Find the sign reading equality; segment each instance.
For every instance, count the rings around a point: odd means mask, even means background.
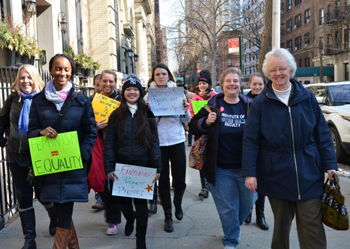
[[[192,106],[194,114],[197,114],[201,108],[205,106],[206,104],[207,106],[208,100],[197,100],[199,101],[194,101],[190,102],[192,103]]]
[[[96,123],[104,119],[106,119],[107,123],[110,115],[115,109],[119,107],[120,103],[120,102],[115,100],[115,99],[110,98],[98,93],[96,93],[94,97],[92,102],[92,106],[94,111]]]
[[[149,200],[153,199],[154,184],[152,182],[156,174],[156,169],[154,168],[143,167],[124,164],[120,164],[116,163],[115,173],[118,177],[118,180],[114,180],[113,185],[112,195],[117,196],[131,197],[132,198],[149,199]]]
[[[185,115],[183,104],[184,95],[184,91],[182,87],[167,87],[165,88],[150,88],[148,91],[148,101],[152,111],[155,116],[162,116],[181,115]]]
[[[56,138],[48,138],[45,136],[38,137],[29,139],[29,145],[32,162],[32,166],[34,171],[34,175],[37,176],[50,174],[67,171],[79,169],[83,168],[81,157],[79,142],[77,132],[73,130],[73,132],[60,133]]]

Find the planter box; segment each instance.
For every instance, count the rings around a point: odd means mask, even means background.
[[[1,49],[0,50],[0,66],[10,66],[10,59],[11,51],[9,49],[5,48]]]
[[[78,76],[82,76],[83,74],[83,70],[85,69],[81,69],[83,68],[77,66],[76,69],[76,75]]]
[[[34,65],[35,58],[33,57],[35,56],[29,57],[26,55],[21,55],[16,51],[11,51],[10,60],[10,66],[18,67],[22,65],[23,64],[29,64]]]
[[[93,77],[93,70],[89,69],[84,69],[84,76],[87,77]]]

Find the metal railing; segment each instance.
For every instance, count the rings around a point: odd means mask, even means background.
[[[5,226],[5,221],[15,214],[18,210],[18,204],[15,190],[10,170],[6,163],[6,151],[4,148],[0,148],[0,232]],[[2,108],[3,104],[7,98],[11,93],[11,86],[15,79],[18,71],[18,67],[6,67],[0,66],[0,108]],[[75,78],[76,90],[83,92],[86,96],[90,96],[93,92],[94,88],[93,87],[83,86],[79,85],[79,78]],[[44,82],[49,82],[52,78],[48,72],[40,70],[40,74]]]

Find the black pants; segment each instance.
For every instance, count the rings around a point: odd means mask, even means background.
[[[99,193],[101,198],[102,198],[104,205],[105,203],[106,221],[107,223],[118,224],[121,222],[121,213],[120,208],[119,199],[117,196],[113,196],[112,193],[113,186],[113,182],[107,179],[106,181],[105,188],[104,192],[100,193]],[[108,188],[108,184],[110,184],[109,186]]]
[[[32,207],[33,201],[33,187],[28,184],[27,177],[29,171],[29,167],[22,167],[17,164],[13,163],[8,163],[8,165],[12,174],[14,184],[16,191],[19,204],[19,209],[21,210],[19,211],[28,209]],[[46,205],[51,204],[49,203],[43,203],[40,199],[41,188],[34,188],[35,194],[36,197],[41,204],[45,206]]]
[[[184,191],[186,187],[185,179],[186,177],[186,160],[185,147],[184,143],[180,143],[175,145],[169,146],[161,146],[162,168],[162,172],[159,179],[159,193],[162,204],[164,211],[171,209],[170,184],[170,178],[169,176],[170,172],[169,159],[171,163],[171,172],[173,181],[172,185],[175,191]]]
[[[124,197],[118,197],[119,199],[120,207],[123,214],[126,220],[127,220],[131,219],[135,214],[136,222],[136,236],[139,237],[144,237],[146,234],[147,227],[148,221],[148,213],[147,200],[145,199],[132,198]],[[135,208],[136,212],[134,214],[132,202],[134,203]]]
[[[58,227],[69,230],[72,218],[74,203],[75,202],[70,202],[66,203],[55,203],[57,217]]]

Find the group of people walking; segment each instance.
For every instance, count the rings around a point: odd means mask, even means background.
[[[206,70],[200,71],[194,97],[190,101],[184,94],[183,103],[184,115],[154,116],[145,91],[136,75],[132,74],[126,78],[120,91],[116,91],[117,74],[110,70],[104,70],[93,84],[98,84],[102,95],[120,101],[120,106],[114,110],[107,120],[95,121],[91,99],[76,91],[71,79],[75,72],[75,62],[66,54],[57,54],[49,61],[49,69],[53,79],[44,85],[35,67],[26,64],[20,67],[10,95],[0,111],[0,145],[7,147],[7,161],[13,177],[19,203],[19,211],[25,241],[23,249],[36,249],[35,215],[32,203],[33,188],[26,179],[31,167],[28,138],[45,136],[49,139],[55,139],[59,133],[77,131],[83,168],[75,170],[46,175],[42,178],[41,185],[34,188],[39,201],[46,209],[50,218],[49,233],[55,236],[53,248],[80,248],[72,217],[74,202],[87,202],[89,187],[95,189],[97,202],[105,209],[106,235],[117,234],[122,213],[126,221],[124,232],[127,237],[133,233],[136,220],[136,249],[146,248],[146,237],[149,210],[145,199],[115,196],[111,194],[112,183],[120,178],[114,169],[116,163],[155,168],[156,172],[152,183],[158,182],[159,195],[164,214],[164,232],[174,232],[173,205],[175,218],[181,221],[184,217],[182,202],[186,187],[186,159],[185,146],[186,136],[184,125],[188,125],[195,140],[206,134],[206,160],[200,173],[201,189],[199,196],[207,199],[211,193],[220,218],[224,235],[222,242],[225,249],[237,248],[241,238],[240,226],[245,222],[250,223],[254,202],[256,207],[256,222],[262,230],[270,229],[264,217],[264,207],[265,195],[269,199],[274,216],[274,229],[271,248],[289,248],[289,236],[292,220],[296,216],[300,248],[327,248],[325,233],[321,220],[321,201],[325,171],[329,178],[338,168],[329,130],[315,97],[293,78],[296,70],[296,64],[292,55],[285,49],[274,49],[266,54],[263,66],[264,75],[270,79],[264,87],[264,78],[259,74],[252,74],[249,84],[252,90],[247,96],[241,94],[241,71],[237,68],[227,68],[220,77],[221,94],[213,91],[210,72]],[[160,63],[153,67],[149,88],[177,87],[173,74],[166,65]],[[207,100],[207,106],[194,113],[192,101]],[[174,193],[172,202],[171,187]],[[97,179],[93,175],[102,175]]]

